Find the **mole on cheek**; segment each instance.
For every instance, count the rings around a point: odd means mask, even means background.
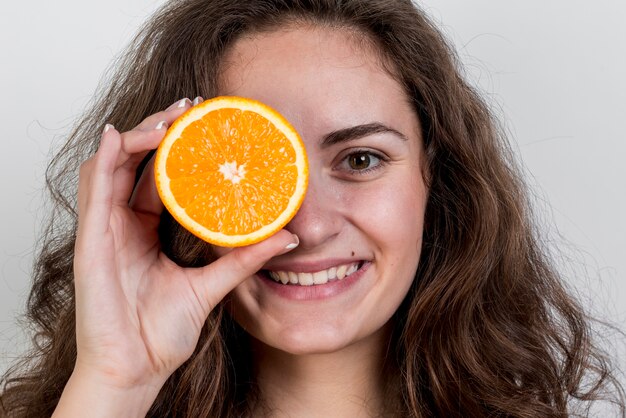
[[[354,250],[353,252],[352,250],[351,255],[354,256],[355,254]]]

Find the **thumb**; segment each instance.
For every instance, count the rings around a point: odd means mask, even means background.
[[[257,272],[272,257],[288,252],[297,247],[299,240],[297,236],[285,230],[281,230],[274,235],[258,243],[248,246],[236,248],[207,266],[188,270],[191,285],[198,296],[207,316],[214,307],[232,290],[243,281]]]

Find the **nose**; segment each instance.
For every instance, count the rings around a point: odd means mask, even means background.
[[[284,228],[291,232],[298,235],[300,243],[298,248],[303,250],[312,249],[323,245],[339,234],[341,227],[341,216],[339,210],[337,195],[330,188],[325,186],[320,179],[311,176],[304,200],[299,210],[294,217]]]

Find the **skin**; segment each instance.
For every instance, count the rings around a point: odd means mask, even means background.
[[[97,153],[81,165],[78,196],[78,226],[74,262],[76,313],[77,358],[74,370],[63,392],[53,417],[144,417],[167,378],[193,353],[203,324],[211,310],[229,291],[256,271],[270,258],[291,249],[298,239],[286,231],[282,231],[260,243],[236,250],[205,267],[194,269],[179,267],[159,251],[157,228],[163,207],[157,195],[152,166],[144,172],[138,186],[133,190],[134,177],[137,167],[149,150],[156,148],[164,136],[167,126],[192,105],[190,99],[183,99],[164,111],[150,116],[131,131],[121,133],[109,126],[105,130]]]
[[[232,295],[232,315],[255,339],[259,381],[265,397],[293,416],[306,416],[312,405],[334,405],[328,412],[335,417],[342,399],[375,399],[381,384],[380,365],[388,335],[386,326],[406,294],[415,274],[420,253],[426,197],[421,162],[423,153],[419,122],[400,84],[381,67],[378,56],[367,43],[359,42],[346,30],[307,28],[264,33],[239,40],[227,55],[223,83],[223,93],[257,99],[277,109],[292,123],[303,138],[310,163],[310,182],[303,205],[285,229],[299,236],[300,244],[297,249],[269,261],[263,268],[271,270],[306,271],[324,265],[358,261],[370,263],[362,277],[347,290],[339,294],[313,300],[290,300],[273,291],[256,275],[237,286]],[[330,145],[322,144],[323,139],[332,132],[370,123],[379,123],[395,131],[375,133]],[[351,169],[349,155],[370,153],[370,164],[360,171]],[[359,416],[358,411],[351,407],[339,416]]]
[[[240,39],[228,53],[222,81],[223,93],[257,98],[280,111],[300,131],[308,152],[311,173],[308,192],[301,209],[285,229],[261,243],[233,250],[217,249],[222,257],[204,268],[182,269],[160,252],[157,233],[159,216],[163,209],[156,192],[151,163],[133,191],[135,170],[148,151],[158,146],[168,125],[192,105],[187,98],[150,117],[129,132],[105,129],[98,152],[81,166],[78,196],[79,219],[74,262],[76,309],[77,362],[53,417],[144,417],[166,379],[193,353],[202,326],[212,308],[230,293],[232,315],[254,338],[258,384],[271,416],[332,416],[359,417],[384,413],[381,370],[388,339],[389,321],[413,281],[419,257],[427,192],[422,177],[422,145],[419,122],[399,84],[381,67],[374,51],[345,30],[307,28],[272,32]],[[296,270],[329,262],[363,261],[367,266],[355,282],[342,292],[313,300],[290,300],[269,291],[256,273],[261,269]],[[320,141],[332,132],[374,122],[385,126],[387,130],[323,146]],[[369,156],[368,171],[350,169],[348,156]]]

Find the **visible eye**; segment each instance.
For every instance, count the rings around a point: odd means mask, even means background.
[[[361,170],[368,169],[372,163],[372,159],[377,161],[377,157],[372,156],[368,153],[360,152],[361,153],[356,153],[348,156],[348,163],[351,169],[356,170]]]
[[[342,170],[351,174],[365,174],[382,167],[384,165],[385,159],[380,155],[368,150],[359,150],[349,154],[343,158],[336,169]]]

